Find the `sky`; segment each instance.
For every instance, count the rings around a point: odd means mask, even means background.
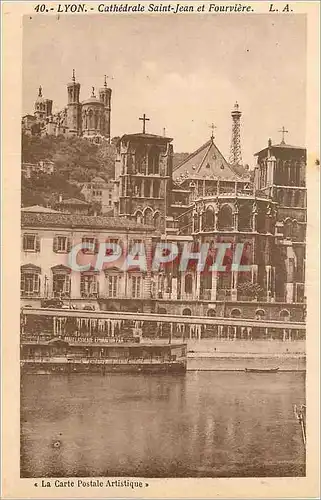
[[[76,72],[76,79],[81,85],[80,100],[89,98],[93,85],[97,95],[106,73],[109,77],[108,83],[112,90],[111,136],[140,132],[143,124],[137,119],[144,113],[151,119],[147,124],[147,132],[163,135],[164,127],[167,135],[173,138],[174,152],[192,152],[208,140],[212,132],[210,125],[215,123],[215,142],[228,161],[231,138],[231,112],[237,100],[242,111],[241,128],[242,155],[244,163],[254,166],[254,153],[266,147],[269,137],[275,143],[280,143],[281,135],[278,131],[284,126],[289,132],[285,138],[289,144],[305,146],[306,80],[306,19],[304,15],[285,15],[259,14],[245,15],[114,15],[25,16],[23,26],[23,114],[32,113],[40,84],[43,89],[43,97],[53,99],[53,111],[61,110],[67,103],[66,85],[71,79],[73,67]]]

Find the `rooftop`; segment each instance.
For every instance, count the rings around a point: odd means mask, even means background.
[[[74,214],[54,213],[24,212],[22,210],[21,217],[21,223],[22,227],[53,227],[51,226],[70,228],[83,228],[95,230],[96,229],[133,230],[155,232],[154,226],[141,224],[125,219],[115,217],[97,216],[78,215]]]
[[[58,202],[55,204],[60,205],[69,205],[67,206],[74,205],[80,205],[87,206],[88,204],[86,201],[74,198],[69,198],[71,199],[66,199]]]
[[[62,213],[50,208],[38,205],[34,205],[34,206],[25,207],[21,208],[21,211],[25,213]]]
[[[135,138],[139,139],[152,140],[161,140],[164,142],[170,142],[174,139],[172,138],[166,137],[164,136],[146,133],[136,133],[134,134],[125,134],[121,137],[121,141],[122,140],[126,138],[131,139],[135,139]]]
[[[204,144],[180,163],[175,169],[173,173],[174,181],[180,183],[187,179],[212,179],[210,178],[226,181],[239,181],[244,180],[244,173],[246,171],[242,166],[235,167],[228,164],[224,157],[215,144],[213,138],[212,138]]]
[[[258,156],[261,153],[268,150],[269,148],[273,150],[274,149],[287,149],[300,150],[305,151],[306,148],[301,146],[296,146],[287,144],[284,142],[282,142],[278,144],[271,144],[254,154],[254,156]]]

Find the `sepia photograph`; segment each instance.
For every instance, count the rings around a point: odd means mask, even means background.
[[[306,319],[308,315],[306,277],[307,188],[307,18],[306,14],[248,13],[244,15],[194,14],[183,15],[139,14],[23,15],[22,27],[21,198],[20,303],[20,478],[42,478],[38,486],[63,485],[65,478],[77,478],[77,487],[95,486],[100,477],[109,477],[117,488],[130,479],[136,488],[141,478],[301,478],[306,476]]]

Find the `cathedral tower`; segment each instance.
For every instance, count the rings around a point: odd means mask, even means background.
[[[75,70],[73,70],[72,82],[67,84],[68,99],[67,112],[67,119],[68,133],[71,135],[81,135],[81,108],[79,99],[80,95],[80,83],[76,82],[75,75]]]
[[[109,141],[110,137],[110,129],[111,107],[111,95],[112,91],[107,85],[107,77],[105,74],[104,87],[99,90],[99,99],[104,105],[104,110],[102,131],[102,135],[104,135]]]

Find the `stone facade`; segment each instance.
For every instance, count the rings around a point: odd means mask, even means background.
[[[57,135],[78,136],[87,138],[97,143],[106,140],[110,140],[111,98],[112,90],[107,86],[106,77],[103,87],[99,89],[99,98],[96,97],[94,88],[93,88],[91,97],[83,102],[80,101],[80,83],[76,82],[75,73],[73,72],[72,81],[67,84],[67,104],[65,108],[57,113],[52,113],[52,107],[53,101],[48,99],[43,99],[42,90],[40,86],[38,97],[35,103],[34,115],[25,115],[22,119],[22,129],[24,133],[32,135]]]

